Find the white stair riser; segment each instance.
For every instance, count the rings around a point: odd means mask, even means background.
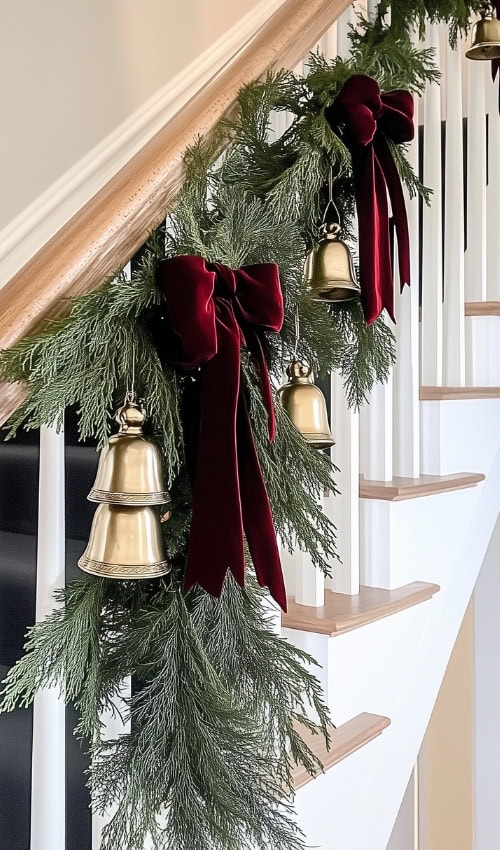
[[[500,386],[500,316],[467,316],[465,322],[466,346],[466,386]]]
[[[366,499],[361,499],[361,551],[360,578],[361,584],[377,587],[394,588],[415,581],[441,582],[465,534],[480,493],[481,484],[468,489],[453,491],[420,498],[394,502]]]
[[[470,471],[487,474],[497,450],[500,437],[500,399],[421,401],[421,445],[422,473],[444,475],[462,471]]]

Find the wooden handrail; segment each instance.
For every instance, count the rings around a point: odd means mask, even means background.
[[[242,84],[258,78],[272,67],[294,68],[349,4],[348,0],[286,0],[252,38],[144,148],[140,151],[0,290],[0,348],[10,348],[43,320],[61,311],[60,298],[79,295],[98,287],[106,277],[125,264],[164,217],[176,196],[183,181],[183,153],[197,136],[207,136],[220,118],[234,107],[238,91]],[[22,399],[22,386],[0,389],[0,424],[5,421]]]

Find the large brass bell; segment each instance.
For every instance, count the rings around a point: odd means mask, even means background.
[[[294,360],[287,369],[287,374],[290,380],[279,389],[277,395],[292,422],[310,444],[318,448],[327,448],[335,444],[329,426],[325,399],[322,392],[313,382],[311,369],[298,360]]]
[[[116,579],[150,579],[165,575],[170,572],[170,567],[163,554],[162,532],[159,517],[156,509],[150,506],[132,507],[119,505],[101,504],[97,507],[93,520],[89,541],[85,551],[77,563],[83,571],[94,575]]]
[[[481,11],[481,20],[477,22],[473,42],[469,50],[466,51],[466,57],[472,60],[490,60],[500,58],[500,22],[495,15],[493,10],[486,5]]]
[[[132,506],[165,504],[171,500],[164,484],[160,452],[156,445],[144,437],[142,429],[146,417],[145,410],[128,398],[126,402],[117,412],[116,419],[120,426],[118,433],[111,437],[107,445],[101,453],[95,483],[88,497],[90,501],[113,504],[124,504]]]
[[[88,546],[77,563],[82,570],[94,575],[117,579],[148,579],[165,575],[170,572],[170,566],[164,556],[162,534],[158,506],[170,502],[170,497],[164,485],[160,452],[155,445],[144,437],[142,429],[146,416],[144,409],[129,394],[124,404],[117,413],[116,418],[120,426],[118,433],[112,436],[100,456],[96,479],[88,499],[99,503],[94,515]]]
[[[354,300],[360,296],[360,287],[356,279],[352,258],[348,246],[338,236],[340,229],[339,224],[326,222],[322,226],[322,232],[320,240],[312,247],[307,256],[304,270],[305,282],[309,286],[311,295],[314,300],[333,302],[338,302]]]

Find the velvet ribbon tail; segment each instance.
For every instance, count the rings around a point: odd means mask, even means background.
[[[401,292],[405,284],[410,284],[410,241],[406,206],[400,178],[397,168],[385,137],[379,135],[375,143],[376,154],[382,167],[391,203],[397,238],[400,285]]]
[[[394,301],[389,229],[389,222],[385,178],[372,144],[353,153],[353,167],[356,202],[358,216],[360,277],[363,283],[361,297],[365,319],[368,325],[373,324],[384,308],[394,321]]]

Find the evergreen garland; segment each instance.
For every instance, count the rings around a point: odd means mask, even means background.
[[[315,239],[326,203],[328,171],[333,168],[336,202],[344,237],[349,238],[354,209],[350,153],[324,120],[324,111],[353,73],[375,76],[383,90],[402,87],[417,93],[438,76],[430,51],[413,48],[409,35],[412,25],[421,29],[427,19],[448,22],[452,44],[481,3],[458,0],[381,0],[374,22],[362,20],[351,34],[351,57],[330,62],[314,54],[305,79],[283,71],[247,86],[240,92],[238,120],[221,122],[214,138],[199,141],[186,154],[186,181],[167,223],[166,238],[153,237],[131,282],[119,274],[96,291],[74,301],[67,317],[50,324],[0,356],[0,377],[27,385],[27,397],[10,422],[11,431],[62,422],[64,407],[78,405],[80,437],[94,436],[101,448],[109,437],[112,411],[122,401],[135,357],[138,393],[147,400],[150,432],[161,448],[172,497],[171,519],[163,525],[165,546],[173,571],[168,580],[121,582],[91,577],[71,584],[57,596],[61,606],[29,632],[24,654],[7,676],[1,709],[5,711],[31,704],[39,687],[55,686],[80,712],[77,734],[87,743],[92,759],[89,781],[96,810],[116,812],[104,832],[102,850],[142,850],[149,835],[155,848],[166,850],[300,850],[305,846],[291,809],[293,763],[301,764],[313,775],[320,767],[299,733],[302,725],[328,738],[329,716],[309,656],[273,634],[267,600],[254,579],[250,561],[244,592],[228,577],[220,600],[195,589],[183,595],[182,582],[191,514],[191,494],[185,468],[179,407],[184,377],[161,363],[149,333],[149,318],[160,300],[154,277],[161,257],[191,253],[232,267],[270,261],[278,263],[285,299],[285,322],[281,334],[268,339],[268,365],[278,383],[294,353],[324,374],[336,369],[343,377],[349,405],[362,405],[375,382],[386,380],[394,360],[394,337],[383,317],[367,328],[359,304],[328,306],[309,299],[302,282],[304,255]],[[242,351],[243,374],[259,456],[279,537],[292,550],[298,544],[327,575],[336,555],[335,529],[317,505],[317,496],[325,487],[335,491],[334,469],[325,455],[310,448],[277,406],[277,440],[270,446],[266,433],[266,417],[250,358]],[[113,710],[125,678],[134,676],[135,690],[126,707],[132,732],[110,741],[103,738],[100,713]],[[399,145],[393,152],[403,183],[429,200]],[[270,134],[273,113],[287,110],[291,124],[278,139]],[[295,338],[295,315],[299,311],[300,339]]]

